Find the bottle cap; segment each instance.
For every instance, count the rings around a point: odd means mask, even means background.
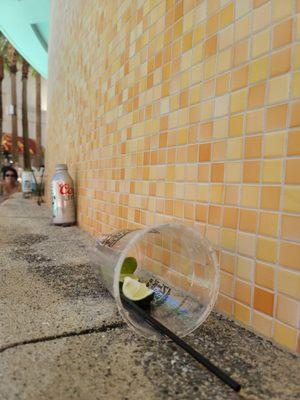
[[[67,169],[67,164],[56,164],[56,165],[55,169],[58,170],[67,170],[68,168]]]

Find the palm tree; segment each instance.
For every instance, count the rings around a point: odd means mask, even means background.
[[[2,56],[0,53],[0,170],[1,172],[2,162],[2,144],[3,126],[3,113],[2,94],[2,82],[4,78],[4,61]]]
[[[29,66],[28,62],[24,59],[22,61],[22,123],[23,143],[24,169],[26,170],[30,170],[31,168],[31,164],[29,148],[29,143],[28,122],[28,118],[27,95],[27,85]]]
[[[2,95],[3,97],[2,90],[2,82],[4,78],[4,69],[6,58],[7,40],[0,31],[0,169],[1,171],[2,163],[2,156],[3,158],[2,147],[3,127],[3,106]]]
[[[36,121],[36,149],[35,164],[38,168],[43,164],[42,157],[41,135],[41,78],[40,74],[36,71],[34,71],[36,86],[35,84],[36,92],[35,90],[36,97],[35,95]]]
[[[17,62],[17,53],[13,46],[8,42],[7,49],[7,58],[8,66],[10,74],[11,82],[11,103],[13,107],[12,122],[12,157],[14,162],[18,162],[18,135],[17,112],[17,95],[16,84]]]

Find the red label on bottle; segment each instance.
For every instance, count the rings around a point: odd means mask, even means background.
[[[57,184],[59,185],[59,193],[62,195],[73,195],[74,193],[74,189],[67,183],[61,183]]]

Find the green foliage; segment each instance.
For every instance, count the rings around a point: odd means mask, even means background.
[[[8,40],[3,34],[0,30],[0,57],[2,57],[4,62],[4,66],[6,70],[8,69],[9,65],[9,50],[8,52],[9,44],[10,44]],[[17,64],[22,64],[24,59],[23,58],[16,50],[16,54]],[[37,73],[30,65],[30,70],[35,71],[31,73],[35,76],[36,72]]]

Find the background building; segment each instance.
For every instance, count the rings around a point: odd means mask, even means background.
[[[11,134],[12,129],[11,124],[10,106],[11,102],[10,81],[9,73],[5,70],[5,77],[2,84],[3,102],[3,132]],[[35,78],[29,71],[28,82],[28,115],[29,133],[29,137],[35,140],[36,134],[35,117],[36,119],[35,106]],[[42,146],[45,147],[46,131],[46,123],[47,101],[47,81],[41,77],[41,91],[42,125]],[[17,98],[18,132],[19,136],[22,136],[22,103],[21,84],[22,86],[21,77],[21,71],[19,70],[16,77],[17,85]]]

